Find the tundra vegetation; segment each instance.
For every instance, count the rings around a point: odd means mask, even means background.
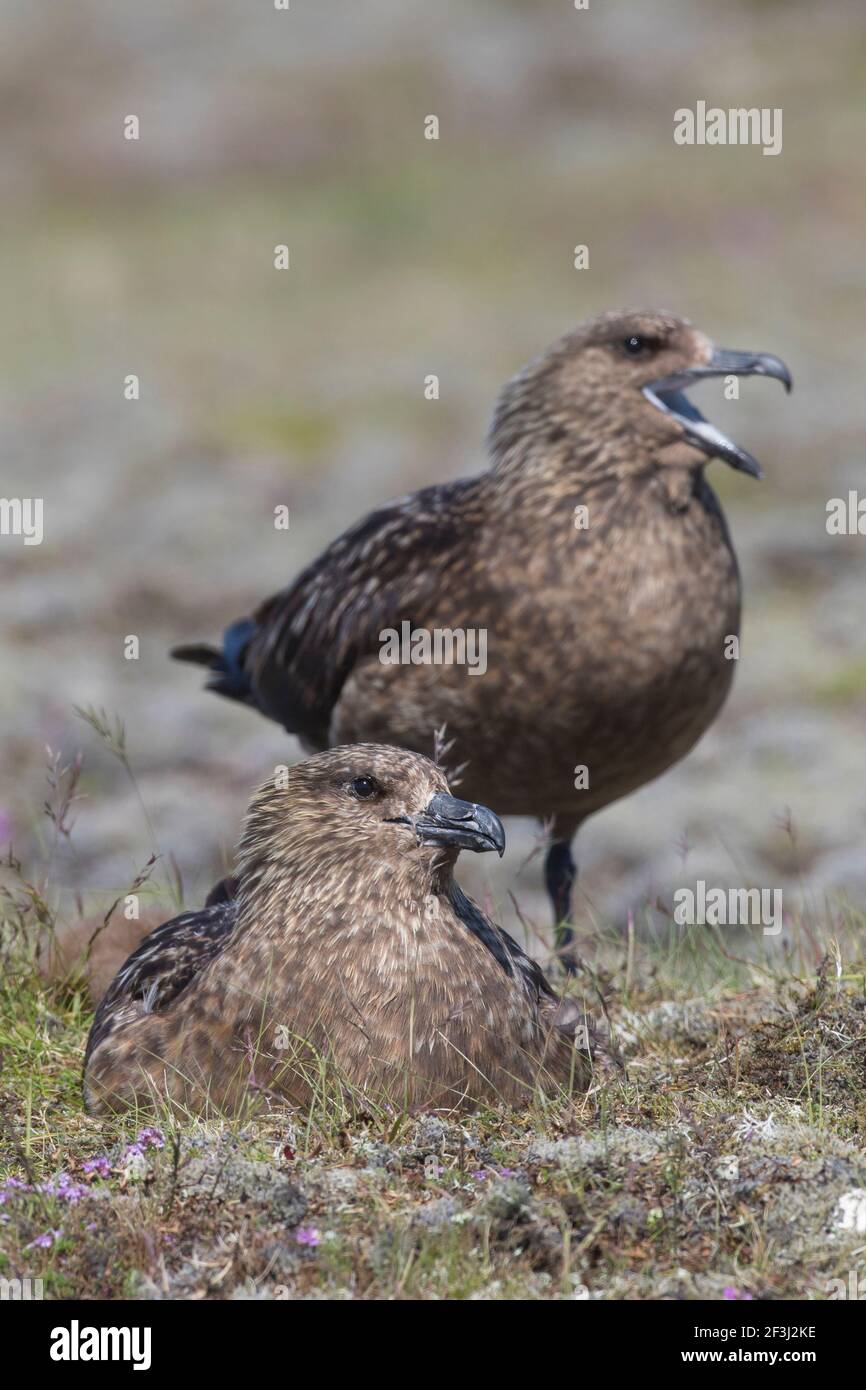
[[[580,943],[587,963],[569,987],[612,1032],[623,1066],[601,1059],[587,1094],[532,1099],[523,1112],[494,1106],[467,1117],[412,1114],[340,1091],[326,1073],[309,1114],[259,1106],[234,1119],[143,1113],[105,1121],[85,1115],[79,1073],[92,1010],[84,969],[46,970],[52,936],[88,907],[55,889],[50,847],[43,865],[5,861],[2,895],[3,971],[0,992],[0,1277],[41,1281],[46,1298],[403,1298],[407,1299],[828,1298],[857,1286],[866,1218],[864,1071],[866,1032],[866,967],[857,954],[863,919],[843,907],[800,914],[776,943],[757,931],[684,927],[654,911],[620,931],[588,932]],[[69,806],[82,768],[53,766],[45,809],[53,836],[69,837]],[[157,863],[138,876],[137,892],[169,914],[174,908]],[[118,890],[93,930],[111,933],[128,895]]]

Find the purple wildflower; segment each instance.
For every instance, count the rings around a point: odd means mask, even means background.
[[[2,1188],[0,1188],[0,1199],[4,1200],[14,1190],[29,1191],[31,1185],[21,1179],[14,1176],[10,1176],[5,1180]]]
[[[82,1169],[85,1174],[95,1174],[100,1177],[108,1179],[111,1169],[109,1158],[103,1154],[95,1158],[86,1160],[82,1165]]]
[[[35,1238],[25,1247],[26,1249],[37,1248],[50,1248],[54,1242],[61,1235],[59,1230],[50,1230]]]
[[[148,1126],[140,1131],[137,1137],[137,1144],[142,1149],[152,1148],[161,1149],[165,1147],[165,1136],[161,1130],[152,1126]]]
[[[299,1227],[295,1234],[295,1239],[298,1244],[310,1247],[314,1247],[319,1245],[321,1241],[320,1233],[315,1227]]]
[[[67,1173],[62,1173],[57,1182],[55,1195],[62,1200],[72,1203],[79,1201],[87,1192],[86,1186],[74,1182]]]

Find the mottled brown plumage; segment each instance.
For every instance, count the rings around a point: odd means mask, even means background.
[[[462,765],[460,791],[505,813],[532,815],[554,822],[546,877],[557,921],[567,917],[574,869],[569,846],[576,829],[588,816],[655,777],[687,752],[712,722],[727,695],[735,668],[725,641],[740,630],[740,584],[737,564],[720,506],[703,473],[710,456],[757,476],[757,462],[698,415],[680,389],[703,376],[762,374],[790,381],[786,367],[772,356],[717,351],[702,333],[667,313],[627,312],[601,315],[562,339],[505,385],[489,433],[491,468],[480,476],[428,488],[375,512],[336,541],[288,587],[226,633],[224,648],[186,647],[174,654],[211,667],[210,688],[253,705],[314,747],[366,739],[431,752],[434,731],[446,725],[452,767]],[[413,628],[487,630],[487,671],[478,676],[465,665],[387,665],[380,660],[381,633],[408,621]]]
[[[489,810],[451,797],[442,771],[425,758],[399,749],[364,745],[331,749],[290,770],[287,787],[267,782],[252,800],[239,851],[234,897],[225,897],[199,912],[185,914],[150,934],[122,969],[97,1010],[85,1059],[85,1094],[91,1112],[165,1100],[198,1109],[236,1109],[251,1092],[304,1105],[326,1084],[344,1084],[350,1095],[401,1106],[451,1109],[494,1098],[526,1105],[539,1088],[572,1087],[587,1079],[580,1010],[555,994],[539,967],[462,893],[452,877],[459,848],[504,849],[502,825]]]

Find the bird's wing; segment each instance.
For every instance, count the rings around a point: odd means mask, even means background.
[[[552,986],[538,962],[531,958],[505,930],[490,921],[481,910],[455,883],[452,887],[450,898],[457,916],[494,956],[506,972],[520,983],[530,1004],[538,1011],[538,1017],[543,1027],[583,1052],[602,1051],[622,1068],[622,1063],[609,1039],[604,1040],[592,1023],[583,1004],[573,998],[560,996]]]
[[[176,649],[175,656],[210,668],[210,688],[256,707],[314,745],[326,746],[331,715],[344,683],[359,660],[379,650],[379,631],[404,621],[423,622],[437,596],[447,589],[462,591],[461,569],[468,580],[472,566],[471,537],[482,515],[483,491],[479,477],[425,488],[375,511],[338,538],[286,588],[265,602],[251,619],[244,619],[228,628],[221,652],[198,645]]]
[[[477,939],[491,952],[507,974],[520,980],[532,1001],[537,1004],[544,1000],[558,1001],[558,997],[538,963],[530,957],[506,931],[490,921],[476,904],[454,883],[451,890],[450,898],[456,914]]]
[[[344,683],[359,659],[378,650],[380,631],[425,610],[448,576],[451,583],[467,561],[464,538],[473,525],[478,502],[477,478],[427,488],[376,511],[341,536],[286,589],[265,603],[255,615],[256,631],[250,642],[245,663],[262,707],[292,730],[319,742],[325,742],[332,712]]]
[[[237,922],[237,902],[229,897],[197,911],[184,913],[161,925],[148,934],[123,965],[103,997],[96,1012],[87,1045],[85,1066],[93,1050],[113,1029],[121,1011],[134,1003],[139,1010],[149,1013],[161,1013],[225,946]]]

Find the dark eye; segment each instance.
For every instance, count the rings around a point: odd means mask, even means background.
[[[351,789],[353,794],[360,799],[369,799],[377,794],[380,789],[379,785],[374,778],[367,776],[363,776],[354,779],[351,785]]]
[[[627,354],[631,356],[636,357],[649,350],[651,345],[647,339],[639,335],[633,335],[624,340],[623,346]]]

